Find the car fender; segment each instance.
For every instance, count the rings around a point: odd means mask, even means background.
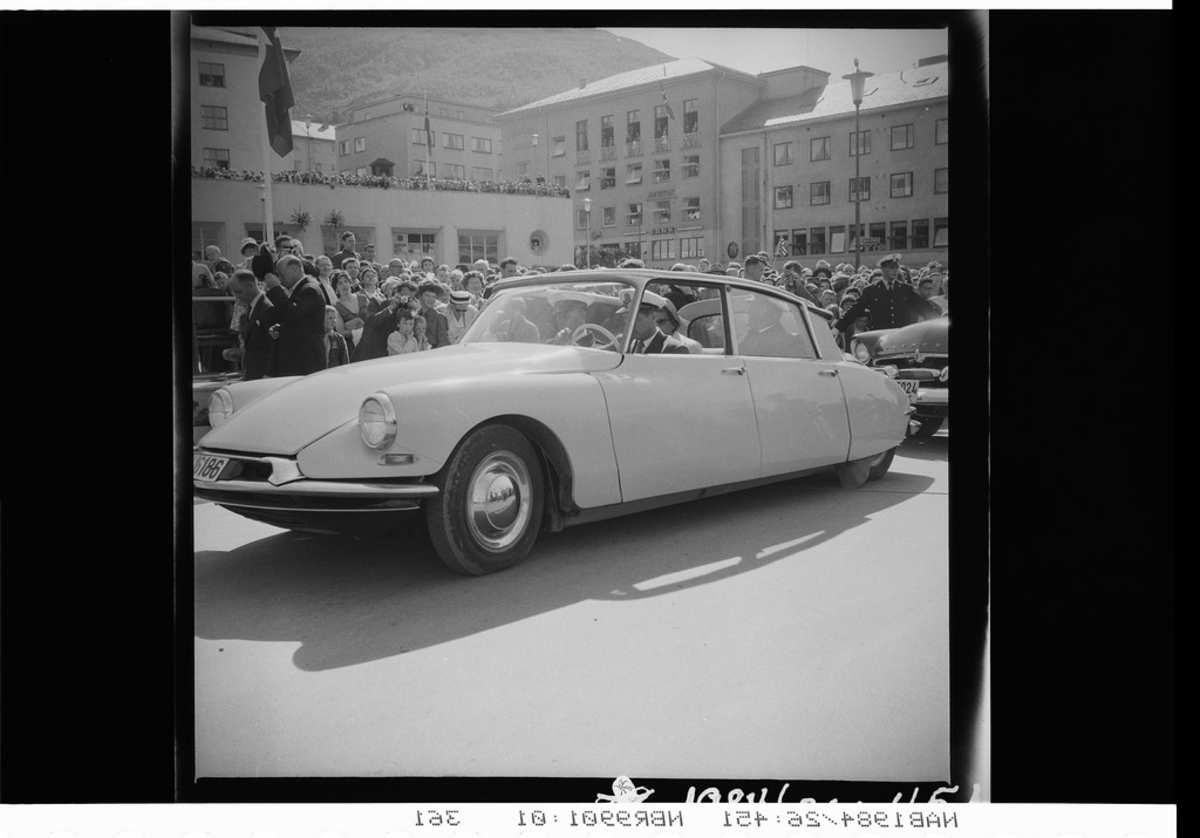
[[[442,469],[459,443],[473,428],[511,416],[525,417],[541,424],[561,442],[571,469],[574,501],[582,509],[621,501],[617,467],[604,395],[599,383],[590,373],[574,372],[516,374],[511,376],[419,382],[378,391],[391,401],[397,424],[396,441],[385,451],[368,448],[361,440],[357,420],[348,422],[302,449],[296,458],[301,471],[308,477],[324,479],[389,479],[429,477]],[[385,464],[384,455],[410,455],[410,464]]]
[[[846,399],[850,424],[851,442],[848,459],[853,460],[877,455],[903,442],[907,428],[909,401],[908,397],[897,383],[878,371],[856,364],[840,363],[839,376]]]

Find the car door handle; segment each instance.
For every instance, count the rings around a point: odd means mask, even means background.
[[[723,368],[721,371],[722,374],[730,374],[745,375],[745,367],[736,367],[734,368]]]
[[[837,369],[823,369],[819,370],[818,374],[824,376],[836,377],[839,373]]]

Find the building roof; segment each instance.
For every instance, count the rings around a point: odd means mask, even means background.
[[[329,125],[323,131],[319,123],[293,119],[292,122],[292,130],[293,136],[300,137],[305,137],[320,140],[326,140],[332,142],[336,140],[335,125]]]
[[[250,48],[257,52],[258,47],[257,31],[253,28],[220,28],[191,26],[191,38],[195,40],[204,40],[218,42]],[[300,50],[283,44],[284,54],[290,62],[301,54]]]
[[[641,86],[674,81],[690,76],[717,71],[738,76],[746,80],[761,83],[755,76],[698,58],[685,58],[611,76],[546,98],[499,114],[496,118],[503,118],[520,114],[533,109],[560,105],[570,102],[599,96]]]
[[[814,88],[797,96],[765,100],[755,103],[725,124],[719,132],[723,135],[767,129],[853,114],[855,110],[849,81],[840,79],[824,87]],[[948,96],[948,63],[938,63],[870,77],[865,82],[862,111],[885,108],[893,108]]]

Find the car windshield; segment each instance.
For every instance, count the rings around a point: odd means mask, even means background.
[[[627,316],[624,310],[636,291],[632,285],[622,282],[573,282],[569,281],[499,290],[484,306],[474,324],[464,335],[460,343],[520,342],[578,346],[620,352],[623,347]]]

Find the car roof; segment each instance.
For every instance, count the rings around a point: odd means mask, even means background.
[[[615,268],[567,271],[507,278],[496,283],[493,287],[494,291],[505,290],[512,288],[564,282],[596,283],[622,281],[634,285],[640,294],[649,283],[682,283],[701,282],[712,285],[719,284],[752,292],[768,289],[776,295],[788,300],[804,304],[809,310],[827,319],[832,319],[832,313],[779,287],[748,279],[712,274],[652,269],[629,269]]]

